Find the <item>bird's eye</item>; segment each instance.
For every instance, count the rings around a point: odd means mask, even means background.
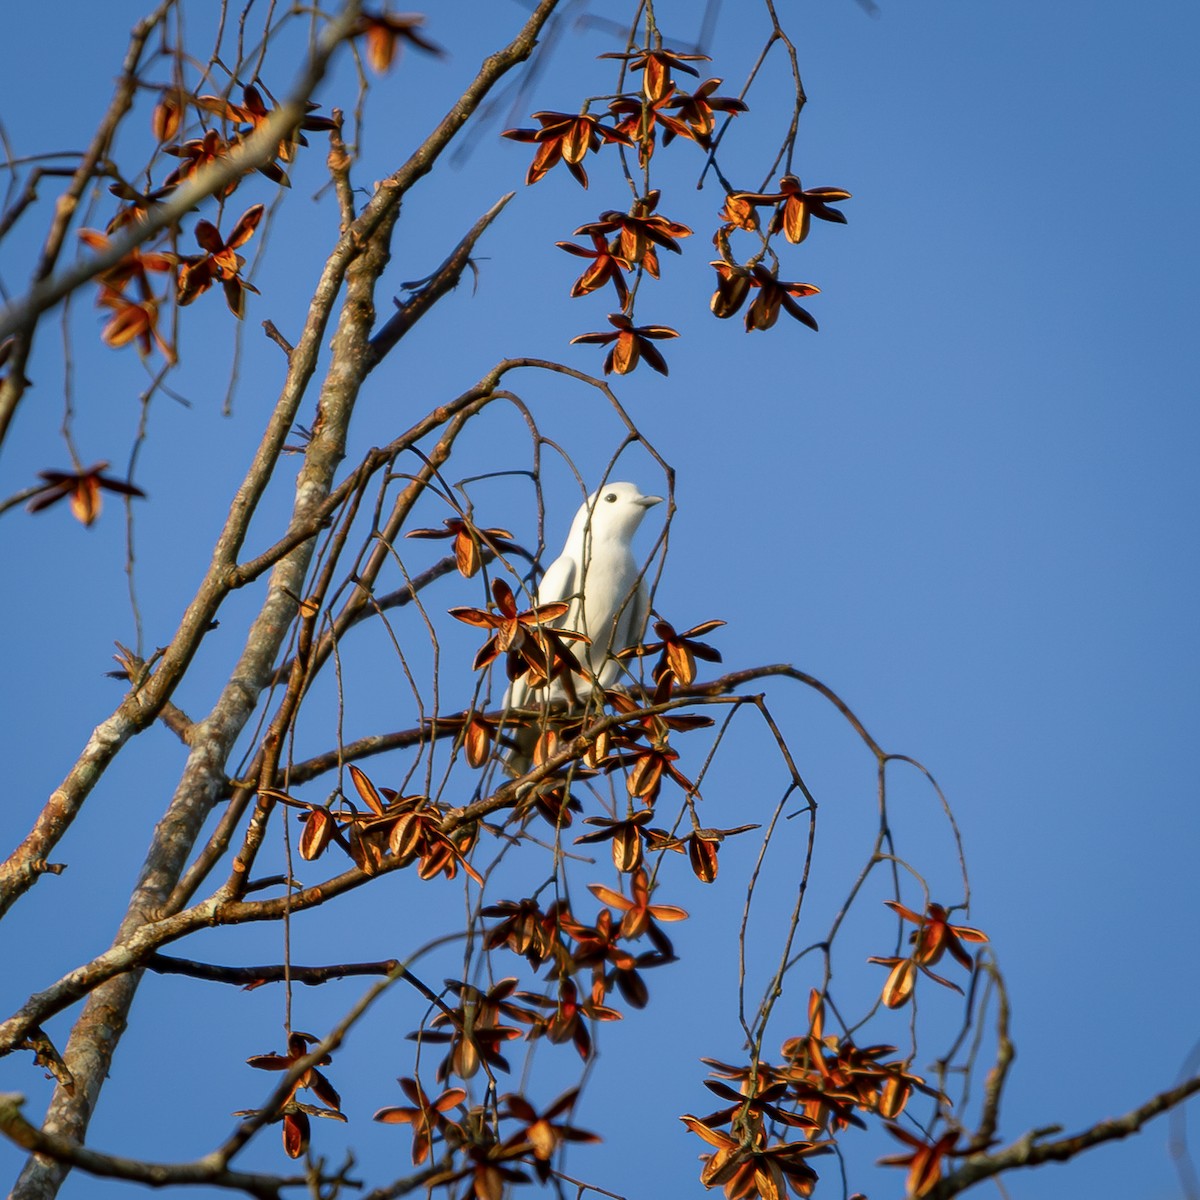
[[[614,502],[618,499],[616,493],[609,492],[604,498],[606,502]]]

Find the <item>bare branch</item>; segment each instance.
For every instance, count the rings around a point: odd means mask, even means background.
[[[1053,1141],[1040,1141],[1038,1131],[1031,1132],[1007,1148],[992,1154],[972,1156],[943,1178],[928,1194],[931,1200],[947,1200],[981,1181],[1014,1169],[1070,1160],[1092,1147],[1133,1135],[1152,1119],[1176,1107],[1190,1097],[1200,1092],[1200,1076],[1195,1076],[1178,1085],[1164,1091],[1120,1117],[1101,1121],[1079,1133]]]
[[[469,260],[474,245],[516,193],[509,192],[480,217],[447,258],[405,302],[396,301],[396,311],[381,327],[371,340],[370,365],[374,366],[388,353],[420,318],[445,294],[456,287]]]
[[[317,967],[308,967],[296,964],[277,964],[242,967],[221,966],[163,955],[155,953],[146,960],[145,967],[158,974],[172,974],[238,986],[249,989],[265,984],[288,980],[314,986],[336,979],[364,976],[386,976],[403,969],[397,959],[368,963],[335,964]]]

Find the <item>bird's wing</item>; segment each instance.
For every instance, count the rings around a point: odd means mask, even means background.
[[[622,648],[627,648],[635,644],[642,636],[649,613],[649,594],[644,575],[638,581],[635,593],[629,605],[629,622],[626,628],[626,637]]]
[[[644,577],[639,579],[633,594],[625,605],[619,617],[611,648],[614,655],[638,642],[641,637],[649,611],[649,594]],[[600,672],[600,685],[609,689],[623,672],[621,663],[614,657],[608,657]]]
[[[536,590],[536,603],[540,604],[568,600],[576,588],[577,567],[574,557],[564,553],[549,566]],[[509,752],[505,765],[510,774],[517,776],[525,774],[531,765],[534,747],[538,736],[537,728],[517,728],[512,734],[515,747]],[[504,709],[517,709],[537,707],[558,696],[560,685],[555,684],[547,695],[547,689],[543,688],[533,695],[524,675],[510,685],[504,700]],[[545,622],[552,627],[576,628],[577,623],[574,615],[578,612],[577,600],[567,612],[555,620]]]
[[[564,553],[552,563],[545,573],[536,590],[537,604],[566,600],[576,589],[577,564],[573,556]],[[556,621],[547,623],[557,626],[562,624],[563,617]]]
[[[543,576],[535,592],[536,604],[555,602],[567,599],[575,589],[576,565],[574,558],[564,553],[552,563]],[[511,684],[504,699],[504,708],[523,708],[531,706],[530,690],[523,675]],[[559,627],[570,621],[573,610],[569,611],[556,620],[545,622],[548,626]]]

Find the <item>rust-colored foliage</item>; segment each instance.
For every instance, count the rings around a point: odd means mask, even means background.
[[[602,145],[612,144],[631,145],[631,138],[617,128],[603,125],[599,118],[586,112],[575,114],[543,110],[532,115],[541,124],[539,129],[509,129],[502,136],[518,141],[536,144],[538,148],[526,177],[527,186],[536,183],[561,161],[582,187],[588,187],[588,177],[582,163],[587,153],[595,153]]]
[[[588,1026],[590,1021],[612,1021],[621,1019],[621,1013],[591,999],[580,1002],[577,985],[567,977],[560,982],[557,997],[544,997],[524,993],[523,997],[535,1005],[552,1011],[538,1016],[531,1026],[529,1035],[531,1039],[546,1037],[552,1044],[572,1043],[581,1059],[588,1060],[592,1053],[592,1040]]]
[[[741,1067],[705,1058],[717,1079],[705,1083],[727,1106],[704,1117],[684,1116],[684,1123],[717,1150],[708,1157],[701,1179],[710,1186],[724,1184],[727,1195],[782,1197],[785,1185],[798,1196],[809,1196],[817,1178],[806,1159],[833,1147],[836,1136],[849,1125],[865,1126],[861,1113],[894,1120],[915,1088],[947,1103],[946,1099],[909,1072],[906,1062],[884,1060],[896,1047],[886,1046],[857,1047],[850,1037],[825,1032],[823,996],[814,989],[809,998],[809,1033],[783,1043],[783,1065],[760,1061]],[[766,1130],[780,1127],[805,1129],[817,1140],[770,1145]],[[919,1150],[922,1162],[909,1181],[929,1189],[931,1157]],[[885,1161],[910,1164],[910,1156]],[[765,1153],[778,1146],[782,1155]]]
[[[609,314],[608,320],[616,332],[611,333],[595,332],[577,336],[571,340],[573,344],[613,344],[602,366],[605,374],[626,374],[632,371],[643,358],[652,369],[665,376],[669,373],[666,361],[652,341],[679,337],[678,331],[665,326],[634,326],[630,318],[621,313]]]
[[[691,236],[691,229],[654,212],[661,194],[656,189],[635,202],[630,213],[623,213],[611,210],[604,212],[597,221],[580,227],[575,231],[576,235],[588,235],[602,238],[615,235],[616,254],[619,260],[634,267],[641,267],[654,278],[660,277],[656,247],[661,247],[677,254],[682,253],[677,239]]]
[[[336,819],[330,811],[324,808],[314,807],[302,818],[303,826],[299,847],[300,856],[307,861],[314,861],[323,854],[333,839],[337,829]]]
[[[826,1145],[807,1141],[771,1142],[759,1116],[750,1113],[740,1117],[734,1130],[727,1133],[691,1115],[680,1117],[684,1124],[716,1150],[705,1157],[700,1179],[707,1188],[722,1187],[728,1200],[747,1200],[756,1196],[764,1200],[782,1200],[789,1190],[798,1197],[811,1196],[819,1177],[807,1160],[831,1149]]]
[[[506,1017],[528,1025],[538,1020],[538,1014],[510,999],[517,987],[517,979],[511,977],[500,981],[486,992],[464,982],[448,980],[446,986],[461,1002],[454,1008],[445,1008],[436,1014],[428,1027],[409,1034],[409,1039],[423,1043],[448,1044],[449,1050],[437,1069],[435,1077],[440,1084],[453,1075],[465,1081],[474,1077],[482,1067],[508,1072],[510,1067],[500,1050],[503,1043],[521,1037],[521,1030],[500,1024],[500,1017]]]
[[[180,305],[187,305],[217,282],[221,283],[229,310],[240,320],[244,315],[246,291],[257,292],[256,288],[240,277],[240,272],[246,260],[235,251],[252,237],[264,214],[264,205],[258,204],[245,211],[236,223],[228,238],[224,238],[216,226],[204,220],[197,223],[194,232],[196,240],[204,251],[204,255],[183,257],[180,262],[177,283],[177,298]]]
[[[707,55],[695,53],[685,53],[660,46],[631,52],[610,52],[599,55],[600,59],[614,59],[626,62],[629,70],[643,72],[643,92],[648,100],[657,101],[669,94],[673,87],[672,71],[681,71],[698,78],[698,71],[688,64],[692,62],[707,62],[712,60]]]
[[[787,1065],[778,1073],[788,1084],[792,1100],[822,1129],[835,1133],[852,1124],[861,1126],[863,1122],[853,1111],[857,1110],[893,1119],[902,1113],[914,1089],[943,1100],[938,1092],[909,1070],[907,1061],[884,1059],[897,1051],[894,1045],[857,1046],[852,1038],[824,1032],[824,1005],[820,993],[812,989],[809,1005],[810,1030],[806,1036],[786,1039],[781,1051]]]
[[[331,1063],[331,1055],[325,1054],[298,1075],[278,1110],[283,1123],[282,1135],[285,1152],[292,1158],[299,1158],[308,1147],[311,1132],[309,1114],[343,1120],[340,1096],[329,1081],[317,1068]],[[245,1061],[253,1068],[277,1072],[287,1071],[310,1054],[310,1047],[319,1044],[320,1039],[297,1030],[289,1033],[286,1054],[271,1053],[253,1056]],[[296,1093],[302,1089],[311,1090],[323,1107],[310,1106],[296,1101]],[[253,1115],[245,1112],[236,1115]]]
[[[731,202],[759,206],[776,205],[769,227],[771,233],[782,230],[789,243],[797,244],[807,237],[812,217],[835,223],[846,224],[845,214],[830,205],[851,198],[851,193],[838,188],[821,187],[805,190],[796,176],[788,174],[780,178],[778,191],[774,193],[737,192],[728,197]]]
[[[609,105],[610,112],[616,120],[616,129],[627,137],[637,149],[639,168],[646,170],[654,153],[659,137],[660,126],[664,146],[679,135],[691,139],[693,135],[692,128],[669,111],[673,105],[674,91],[652,101],[639,96],[625,96],[614,99]]]
[[[886,1127],[891,1134],[910,1148],[909,1153],[885,1156],[878,1159],[879,1165],[909,1166],[906,1182],[907,1195],[917,1200],[929,1193],[941,1178],[943,1163],[946,1158],[962,1152],[954,1149],[962,1133],[958,1130],[951,1130],[931,1141],[924,1140],[889,1122]]]
[[[630,796],[652,804],[657,800],[664,776],[669,777],[689,795],[695,795],[695,784],[680,772],[675,764],[680,754],[663,739],[656,739],[643,744],[632,744],[620,760],[630,768],[626,778],[626,783]]]
[[[109,192],[124,202],[107,224],[106,229],[109,234],[145,221],[161,202],[174,189],[166,186],[143,193],[123,182],[117,182],[109,186]]]
[[[96,276],[97,282],[112,291],[122,293],[130,283],[136,283],[138,295],[145,299],[153,295],[149,273],[168,273],[174,270],[176,259],[174,255],[145,251],[136,247],[130,251],[114,266]],[[95,230],[85,228],[79,231],[78,237],[92,249],[99,252],[107,250],[111,244],[108,236]]]
[[[216,904],[172,910],[179,919],[295,916],[368,885],[395,920],[378,920],[387,961],[243,969],[189,962],[190,970],[260,986],[283,975],[287,989],[347,975],[384,975],[369,997],[419,996],[414,1064],[403,1068],[400,1102],[375,1112],[378,1123],[410,1126],[414,1172],[378,1193],[424,1188],[460,1200],[502,1200],[524,1182],[563,1184],[556,1160],[566,1145],[600,1140],[574,1124],[575,1086],[544,1107],[497,1082],[509,1069],[533,1079],[546,1058],[591,1072],[596,1027],[649,1004],[648,972],[676,960],[668,928],[689,914],[666,900],[682,875],[715,884],[724,840],[761,827],[710,828],[709,803],[759,817],[773,803],[758,758],[745,763],[743,796],[713,794],[724,774],[708,769],[736,719],[764,717],[787,769],[783,800],[809,791],[762,696],[737,693],[749,670],[696,687],[699,664],[723,661],[705,638],[725,622],[708,620],[681,631],[650,608],[654,641],[626,648],[618,685],[579,662],[583,634],[559,628],[585,583],[563,600],[537,604],[510,530],[475,524],[474,488],[503,471],[464,477],[459,430],[495,398],[512,400],[534,435],[534,485],[545,483],[543,452],[560,451],[502,375],[554,365],[514,359],[466,394],[341,472],[349,413],[323,395],[313,415],[281,407],[229,519],[242,537],[239,503],[274,481],[262,463],[279,448],[304,455],[304,510],[275,544],[245,542],[207,582],[197,612],[206,624],[229,590],[260,578],[286,554],[312,553],[291,629],[281,632],[254,681],[266,730],[236,769],[221,761],[205,779],[211,804],[229,802],[176,898],[231,844],[241,849]],[[355,136],[343,147],[341,109],[320,117],[311,101],[253,168],[238,162],[279,108],[265,79],[277,66],[265,43],[237,64],[177,57],[168,76],[157,51],[126,81],[155,141],[147,163],[132,170],[106,158],[118,142],[106,141],[100,169],[118,206],[105,231],[81,229],[83,267],[142,233],[145,242],[95,274],[107,343],[174,360],[163,313],[186,334],[194,300],[219,284],[236,318],[246,307],[243,249],[264,221],[254,169],[281,187],[309,132],[332,132],[331,266],[306,320],[266,331],[287,359],[289,405],[333,327],[335,377],[348,399],[388,347],[374,311],[396,208],[388,190],[434,163],[441,149],[428,140],[367,199]],[[724,194],[715,229],[713,314],[764,332],[784,313],[815,330],[816,321],[798,302],[819,289],[782,279],[815,219],[844,225],[840,188],[804,188],[789,166],[798,155],[794,121],[764,179],[787,169],[775,192],[734,190],[719,159],[724,133],[739,134],[747,104],[693,66],[708,57],[664,48],[652,9],[641,5],[646,29],[625,39],[620,81],[502,135],[533,147],[526,183],[537,183],[560,163],[585,189],[598,162],[625,193],[562,219],[576,240],[555,243],[583,263],[569,295],[615,294],[609,329],[572,340],[605,347],[604,374],[669,370],[658,342],[680,336],[670,325],[643,324],[633,310],[642,285],[660,279],[663,253],[685,254],[694,229],[665,213],[686,211],[664,168],[689,157],[701,179]],[[751,1045],[745,1065],[707,1059],[716,1112],[682,1119],[706,1144],[701,1182],[735,1200],[812,1195],[818,1177],[811,1163],[852,1126],[897,1122],[919,1094],[934,1102],[933,1131],[948,1121],[948,1099],[914,1072],[912,1047],[855,1042],[890,1013],[853,1011],[849,999],[811,991],[807,1023],[765,1061],[767,1019],[788,1020],[804,971],[831,982],[834,931],[811,938],[797,902],[786,957],[761,1009],[743,1014]],[[393,639],[420,712],[407,718],[408,696],[383,696],[384,731],[351,728],[366,710],[336,639],[361,621],[420,610],[436,658],[447,622],[421,596],[453,563],[463,579],[485,578],[479,606],[449,608],[452,618],[486,632],[474,679],[444,655],[427,697],[398,620]],[[890,901],[897,918],[914,926],[909,956],[871,959],[889,968],[883,1005],[902,1006],[923,974],[948,955],[970,972],[975,964],[965,945],[987,939],[932,903],[923,915]],[[167,701],[175,662],[201,644],[184,629],[181,642],[145,660],[121,646],[116,675],[132,685],[123,709],[141,700],[199,756],[209,732]],[[260,1117],[282,1123],[286,1154],[306,1156],[313,1117],[344,1119],[321,1056]],[[368,6],[348,33],[369,69],[386,72],[407,46],[438,55],[420,16]],[[101,464],[41,474],[29,511],[64,501],[85,526],[97,520],[103,494],[143,495]],[[455,515],[404,536],[449,542],[443,564],[387,585],[377,565],[414,510],[436,493]],[[927,1194],[956,1150],[954,1136],[919,1138],[890,1126],[910,1152],[883,1161],[908,1167],[911,1194]],[[427,278],[404,286],[399,317],[411,324],[468,263],[486,264],[474,243],[486,220]],[[298,715],[325,662],[335,662],[338,722],[319,747],[305,744],[320,722]],[[784,840],[816,807],[775,814],[764,841],[786,846],[802,888],[809,886],[812,842]],[[233,178],[170,222],[171,193],[213,167]],[[253,1056],[250,1066],[278,1073],[294,1070],[318,1039],[292,1031],[285,1052]],[[301,825],[297,856],[263,869],[280,847],[265,840],[293,810]],[[304,786],[321,774],[336,780],[304,800],[264,785],[247,811],[253,781]],[[386,753],[388,766],[403,790],[380,786],[353,760]],[[430,983],[429,962],[461,953],[461,979]],[[313,1154],[308,1170],[312,1190],[332,1193],[351,1180],[329,1176]],[[67,1069],[42,1034],[24,1043],[50,1070]],[[0,346],[0,368],[26,364],[21,332]],[[534,690],[516,705],[489,668]],[[628,441],[658,458],[618,402]],[[482,82],[436,137],[484,98]],[[716,726],[709,710],[723,717],[701,747],[682,735]],[[21,197],[2,215],[7,229],[26,203]],[[225,203],[243,185],[247,204]],[[618,878],[607,876],[606,840]],[[883,859],[876,842],[867,873]]]
[[[428,539],[454,539],[454,551],[457,569],[465,577],[470,578],[477,574],[482,564],[481,550],[485,548],[495,555],[514,550],[511,532],[498,528],[481,529],[466,517],[454,517],[443,520],[444,529],[420,529],[407,532],[405,537]]]
[[[336,840],[366,875],[377,875],[388,861],[403,867],[417,861],[419,878],[428,879],[441,874],[452,880],[460,868],[478,884],[483,881],[466,858],[478,833],[476,825],[460,825],[450,837],[440,829],[445,814],[438,805],[422,794],[403,796],[391,788],[379,788],[354,764],[347,768],[356,791],[368,807],[364,813],[345,797],[348,808],[333,809],[304,802],[272,789],[262,789],[262,794],[306,810],[301,818],[304,827],[299,846],[301,857],[310,861],[322,855]]]
[[[494,747],[506,742],[505,733],[512,733],[513,722],[507,714],[492,715],[474,710],[469,710],[461,714],[441,715],[427,723],[430,733],[434,735],[450,730],[459,730],[459,743],[470,766],[477,769],[485,765],[491,758]]]
[[[718,215],[726,226],[749,232],[759,231],[760,226],[755,206],[743,197],[732,193],[726,196],[724,204]],[[714,240],[714,244],[721,244],[721,236],[727,239],[729,231],[726,227]]]
[[[587,636],[573,631],[554,629],[549,624],[565,614],[570,606],[568,602],[548,602],[519,612],[511,587],[501,578],[492,582],[492,592],[497,611],[462,606],[449,610],[450,614],[464,623],[496,631],[475,656],[473,667],[477,670],[483,669],[504,653],[507,657],[507,673],[510,680],[528,674],[530,686],[540,686],[557,677],[582,672],[582,667],[566,644],[567,640],[588,642]]]
[[[619,92],[607,105],[615,125],[607,127],[588,111],[588,100],[579,114],[549,110],[534,114],[541,128],[507,130],[503,136],[539,145],[525,182],[535,183],[560,161],[564,161],[580,183],[587,186],[582,157],[609,142],[636,149],[638,166],[648,180],[656,146],[668,146],[676,137],[694,142],[715,157],[717,116],[733,117],[749,110],[742,98],[719,95],[720,77],[707,78],[690,93],[677,87],[673,73],[699,74],[689,63],[708,60],[706,55],[681,53],[661,46],[657,32],[647,35],[654,45],[599,56],[623,62],[630,71],[643,73],[640,92]],[[845,224],[845,215],[833,205],[851,196],[837,187],[804,188],[791,172],[781,177],[777,192],[727,191],[713,240],[719,252],[717,288],[710,307],[722,319],[739,312],[753,294],[744,318],[746,331],[772,329],[781,309],[816,331],[818,323],[795,299],[818,293],[816,285],[780,280],[780,264],[769,242],[781,230],[788,243],[797,244],[807,236],[812,218]],[[592,261],[570,288],[575,299],[612,284],[622,309],[608,318],[616,333],[588,332],[571,340],[575,343],[612,344],[604,363],[604,373],[627,374],[644,358],[658,372],[667,375],[667,363],[651,341],[678,335],[668,326],[637,325],[633,313],[633,295],[626,277],[632,270],[658,279],[660,247],[679,253],[678,239],[692,233],[687,226],[652,215],[661,193],[645,184],[646,192],[627,214],[607,209],[599,219],[579,227],[575,235],[591,237],[592,248],[572,242],[556,242],[561,249]],[[763,246],[746,262],[739,261],[730,245],[730,235],[739,230],[758,234]],[[766,205],[773,209],[764,234],[756,210]]]
[[[670,107],[677,109],[677,117],[689,128],[691,138],[707,150],[712,146],[717,112],[734,115],[748,110],[748,106],[740,99],[713,94],[723,81],[718,78],[711,78],[699,85],[693,93],[678,92],[672,97]],[[664,136],[664,143],[670,140]]]
[[[237,127],[237,135],[230,142],[231,147],[237,145],[267,122],[274,110],[268,106],[260,89],[251,83],[242,89],[243,104],[235,104],[223,97],[208,95],[197,96],[194,102],[197,108],[215,115]],[[276,152],[271,159],[257,167],[258,171],[273,182],[285,187],[290,186],[290,180],[276,159],[292,162],[296,146],[309,144],[301,131],[328,131],[337,128],[336,122],[330,118],[315,115],[316,103],[308,103],[306,113],[297,126],[280,138]]]
[[[706,1080],[704,1085],[720,1099],[729,1102],[726,1107],[704,1117],[702,1122],[709,1127],[735,1123],[749,1116],[793,1128],[820,1130],[820,1123],[810,1117],[781,1106],[792,1102],[787,1079],[768,1064],[760,1063],[753,1072],[748,1069],[736,1071],[723,1064],[718,1064],[725,1074],[740,1081],[741,1087],[737,1090],[718,1080]]]
[[[386,11],[363,10],[353,34],[364,38],[367,62],[377,74],[386,73],[394,62],[399,49],[405,43],[428,54],[441,57],[446,53],[440,46],[430,40],[420,31],[425,22],[425,16],[417,14],[392,14]]]
[[[617,129],[629,136],[638,149],[639,165],[644,169],[648,166],[658,140],[661,126],[661,145],[669,145],[677,136],[694,142],[706,149],[711,148],[716,112],[734,115],[747,110],[747,106],[737,98],[713,95],[722,80],[713,78],[700,85],[694,93],[678,92],[673,87],[654,99],[632,96],[620,96],[609,103],[609,110],[617,119]]]
[[[391,1106],[380,1109],[374,1115],[373,1120],[387,1124],[409,1124],[412,1128],[412,1162],[418,1165],[426,1161],[436,1138],[445,1136],[448,1130],[455,1130],[461,1138],[462,1132],[458,1124],[445,1115],[450,1110],[464,1104],[468,1093],[462,1088],[445,1089],[435,1100],[429,1100],[418,1079],[403,1077],[398,1080],[402,1089],[412,1102],[412,1106]]]
[[[617,739],[623,745],[642,737],[652,742],[663,742],[671,731],[687,731],[709,727],[713,724],[713,719],[705,715],[674,710],[663,713],[648,711],[649,708],[665,705],[672,697],[676,682],[673,674],[665,672],[658,675],[655,690],[645,708],[625,692],[614,690],[606,693],[606,699],[615,712],[628,716],[630,720],[622,722]],[[654,653],[653,649],[647,647],[644,653]],[[640,648],[635,647],[630,653],[636,653]]]
[[[533,785],[519,799],[515,811],[517,817],[524,818],[531,812],[536,812],[554,831],[569,828],[573,822],[572,814],[584,811],[582,804],[571,792],[569,779],[552,775]],[[534,752],[534,766],[539,765],[546,760],[547,744],[554,735],[551,730],[539,736]],[[578,779],[585,775],[595,773],[576,768],[570,772],[570,779]]]
[[[639,645],[623,652],[621,657],[641,657],[656,654],[661,655],[653,669],[653,678],[659,683],[669,671],[677,684],[685,687],[690,686],[696,679],[696,658],[711,662],[722,662],[721,652],[697,639],[726,623],[720,620],[707,621],[678,634],[672,625],[664,620],[657,620],[652,627],[661,640],[655,643]]]
[[[633,264],[621,255],[619,239],[610,240],[594,232],[591,236],[593,246],[591,250],[573,243],[562,241],[555,243],[559,248],[576,256],[591,259],[591,263],[575,282],[569,293],[573,298],[588,294],[601,288],[607,283],[612,284],[623,307],[627,302],[630,291],[623,275],[633,269]]]
[[[536,970],[562,948],[560,935],[563,906],[556,901],[544,913],[535,899],[527,898],[520,901],[502,901],[482,909],[480,916],[501,918],[497,924],[488,929],[484,938],[485,948],[492,949],[504,945],[514,952],[525,957]]]
[[[635,940],[654,929],[654,921],[674,922],[686,919],[688,915],[684,909],[671,905],[651,904],[649,879],[645,870],[640,868],[633,873],[629,883],[631,896],[627,898],[620,893],[599,884],[590,884],[589,888],[598,899],[623,913],[620,924],[620,937],[629,940]]]
[[[462,1195],[462,1200],[500,1200],[511,1191],[507,1185],[530,1182],[528,1174],[519,1168],[509,1165],[512,1161],[524,1158],[528,1152],[522,1144],[512,1144],[500,1142],[481,1110],[473,1110],[467,1128],[467,1140],[465,1145],[467,1189]]]
[[[890,967],[882,992],[883,1003],[890,1008],[902,1007],[912,995],[919,971],[941,985],[961,993],[962,989],[956,984],[929,969],[929,964],[938,962],[947,950],[968,971],[974,970],[974,959],[962,945],[962,941],[987,942],[987,935],[972,927],[951,925],[947,919],[947,910],[937,903],[930,903],[924,915],[916,913],[895,901],[885,901],[903,919],[914,923],[919,927],[909,935],[913,950],[910,957],[886,956],[872,956],[867,961]]]
[[[987,935],[978,929],[949,923],[947,910],[938,903],[930,903],[924,915],[917,914],[896,901],[885,901],[886,905],[902,918],[919,926],[909,936],[914,948],[914,958],[920,963],[926,965],[938,962],[946,950],[969,972],[974,966],[974,959],[962,945],[963,941],[983,943],[988,941]]]
[[[235,105],[226,101],[220,102],[219,115],[247,128],[239,131],[243,136],[256,130],[266,123],[274,110],[268,106],[259,88],[252,84],[242,88],[243,104]],[[315,115],[315,110],[320,106],[310,101],[306,106],[308,112],[300,119],[299,130],[310,131],[328,131],[336,128],[336,122],[331,118]],[[281,145],[281,156],[290,160],[290,142],[284,141]],[[203,107],[211,97],[197,97],[197,104]],[[307,140],[298,134],[295,140],[298,145],[308,145]]]
[[[758,824],[748,824],[737,827],[724,829],[696,827],[687,837],[679,838],[658,830],[647,831],[647,846],[653,850],[672,850],[687,853],[693,873],[701,882],[710,883],[715,881],[718,871],[718,855],[720,846],[726,836],[732,836],[758,828]]]
[[[543,1112],[539,1113],[523,1095],[509,1093],[501,1098],[500,1114],[502,1119],[511,1119],[519,1122],[521,1127],[505,1143],[511,1150],[533,1155],[535,1172],[543,1183],[550,1179],[550,1160],[561,1145],[568,1142],[597,1144],[602,1139],[597,1135],[557,1119],[571,1112],[576,1102],[579,1089],[573,1088],[562,1094]]]
[[[215,130],[208,130],[202,137],[188,140],[182,143],[164,147],[164,152],[180,159],[180,165],[167,176],[163,183],[163,188],[173,188],[212,164],[229,155],[232,145]],[[220,199],[226,198],[236,189],[238,181],[234,177],[216,193]]]
[[[744,317],[747,331],[755,329],[765,330],[774,326],[781,308],[794,318],[815,331],[818,327],[815,318],[792,298],[816,295],[820,290],[813,284],[781,281],[769,270],[760,264],[747,271],[720,260],[711,263],[717,272],[718,282],[710,306],[715,316],[722,319],[730,317],[740,310],[748,295],[753,291],[758,292]]]
[[[179,132],[189,99],[186,93],[177,88],[164,88],[152,112],[151,123],[152,132],[155,140],[161,144],[169,143]]]
[[[68,497],[71,514],[85,526],[91,526],[100,514],[102,507],[102,492],[107,491],[120,495],[145,498],[145,492],[131,483],[103,474],[110,464],[105,460],[88,467],[72,471],[45,470],[38,473],[44,484],[27,503],[28,512],[38,512]]]
[[[636,872],[642,861],[644,828],[654,815],[652,807],[635,812],[623,819],[613,819],[601,817],[587,817],[583,823],[598,826],[597,832],[579,836],[574,840],[578,844],[589,844],[611,839],[613,863],[619,872],[628,873]]]
[[[592,974],[591,997],[594,1003],[603,1004],[610,986],[618,974],[636,973],[636,957],[620,945],[619,921],[615,923],[610,909],[602,909],[592,925],[585,925],[566,912],[561,919],[561,928],[573,942],[569,952],[569,959],[561,965],[559,973],[590,970]],[[608,978],[606,973],[611,968],[614,973],[613,979]],[[634,1002],[634,1007],[642,1007],[644,1003]]]
[[[463,743],[467,761],[472,767],[479,768],[490,758],[493,743],[497,740],[501,722],[497,720],[491,720],[480,714],[472,714],[464,725]]]
[[[129,299],[120,292],[103,286],[97,303],[113,311],[113,315],[102,332],[102,340],[114,349],[135,343],[142,358],[147,357],[156,346],[167,362],[172,364],[177,361],[176,352],[159,331],[159,300],[153,297],[145,298],[140,301]]]

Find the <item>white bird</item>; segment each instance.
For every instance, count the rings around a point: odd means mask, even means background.
[[[649,610],[649,593],[630,545],[649,508],[662,502],[663,497],[642,495],[634,483],[620,482],[608,484],[591,494],[577,512],[560,556],[549,566],[536,590],[536,604],[569,601],[568,611],[549,625],[556,628],[583,633],[591,642],[572,644],[577,657],[591,672],[600,688],[611,688],[622,670],[616,655],[636,643],[644,628]],[[530,689],[523,676],[512,684],[505,702],[507,708],[526,708],[567,699],[560,680],[538,689]],[[508,770],[517,775],[528,770],[537,729],[517,731],[517,748],[507,760]],[[588,684],[577,677],[577,694],[581,700],[588,694]]]

